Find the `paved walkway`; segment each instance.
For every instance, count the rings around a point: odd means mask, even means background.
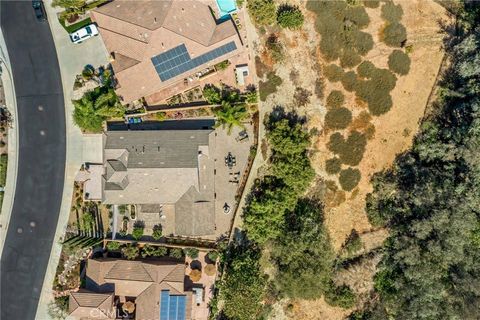
[[[262,141],[265,136],[265,130],[264,121],[265,115],[272,110],[265,110],[265,104],[259,99],[258,103],[259,117],[259,127],[258,140],[257,153],[255,158],[241,198],[237,208],[230,237],[231,242],[236,234],[235,230],[241,230],[243,221],[242,220],[243,209],[246,204],[246,199],[252,188],[255,180],[257,177],[258,169],[266,164],[266,159],[263,159],[261,148]],[[255,49],[260,40],[259,39],[255,28],[247,12],[245,14],[245,24],[247,36],[247,40],[249,53],[253,60],[254,61],[256,54]],[[255,63],[253,61],[251,72],[253,75],[255,84],[258,90],[259,80],[257,76]],[[246,10],[245,6],[243,10]]]
[[[8,131],[8,157],[6,181],[3,203],[0,216],[0,257],[2,254],[11,214],[12,210],[16,184],[18,164],[18,130],[17,109],[14,86],[9,58],[5,42],[2,32],[0,28],[0,65],[2,69],[2,73],[1,77],[4,90],[6,105],[13,119],[12,126]]]
[[[73,86],[76,75],[81,73],[85,65],[90,64],[97,67],[108,63],[108,55],[104,45],[100,36],[95,37],[87,40],[81,44],[73,44],[70,40],[68,34],[60,24],[56,18],[56,14],[59,10],[51,6],[51,0],[44,0],[44,2],[53,36],[59,61],[65,101],[66,121],[67,141],[65,182],[64,187],[62,204],[55,238],[56,240],[52,248],[49,264],[45,278],[36,318],[42,320],[49,319],[48,312],[48,304],[53,298],[52,286],[61,251],[61,241],[64,235],[67,224],[70,211],[74,180],[75,176],[83,161],[83,136],[79,128],[74,125],[72,117],[73,105],[71,101],[73,96]]]

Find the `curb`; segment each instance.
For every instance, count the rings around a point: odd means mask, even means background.
[[[2,81],[5,93],[5,103],[12,116],[13,122],[13,128],[8,129],[8,144],[7,148],[8,152],[8,156],[6,182],[3,202],[0,217],[0,223],[2,232],[0,232],[0,260],[3,251],[3,247],[7,233],[13,206],[15,193],[18,167],[18,152],[19,148],[18,143],[19,132],[17,114],[17,107],[14,83],[11,71],[11,67],[7,50],[2,31],[0,28],[0,64],[2,67]]]

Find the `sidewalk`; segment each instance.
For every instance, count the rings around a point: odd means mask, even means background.
[[[66,159],[65,178],[63,196],[59,218],[54,242],[52,249],[48,267],[46,273],[38,307],[36,318],[41,320],[50,319],[48,312],[48,303],[53,300],[52,289],[53,282],[62,247],[61,244],[67,224],[70,211],[74,180],[75,176],[83,161],[83,136],[79,128],[73,124],[72,113],[74,108],[71,101],[73,96],[73,86],[76,75],[81,73],[85,65],[90,64],[97,67],[108,63],[108,55],[100,36],[89,39],[81,44],[72,44],[67,33],[58,21],[56,13],[60,10],[51,6],[52,0],[44,0],[44,3],[56,48],[61,74],[65,102],[66,124]]]
[[[5,93],[5,103],[13,119],[12,126],[8,131],[8,157],[6,181],[3,203],[0,216],[0,257],[1,257],[11,214],[15,192],[18,166],[18,134],[17,111],[16,99],[14,86],[10,63],[6,46],[1,29],[0,30],[0,65],[2,69],[2,73],[1,77]]]

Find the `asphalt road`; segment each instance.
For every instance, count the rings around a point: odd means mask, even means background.
[[[0,299],[1,319],[9,320],[14,319],[25,320],[34,319],[48,263],[61,205],[65,167],[66,137],[64,101],[60,73],[54,44],[48,23],[36,21],[30,1],[9,1],[1,0],[0,5],[0,22],[6,42],[12,69],[16,93],[18,116],[19,140],[19,153],[17,183],[12,213],[0,265]]]

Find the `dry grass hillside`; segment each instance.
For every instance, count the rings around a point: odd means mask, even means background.
[[[443,58],[441,33],[439,21],[448,19],[444,9],[434,1],[422,0],[393,1],[401,6],[403,13],[401,20],[407,31],[407,41],[399,48],[389,47],[379,38],[384,36],[385,18],[381,16],[381,8],[366,8],[370,22],[361,31],[372,35],[374,47],[361,57],[363,61],[370,61],[377,69],[389,69],[388,59],[394,50],[399,50],[407,54],[411,61],[409,71],[407,75],[396,74],[396,86],[389,92],[392,102],[392,108],[375,116],[366,102],[356,96],[355,92],[347,91],[342,83],[330,81],[324,76],[325,66],[332,64],[341,64],[338,60],[327,61],[319,48],[321,37],[314,26],[318,15],[306,9],[306,1],[292,0],[288,1],[299,6],[305,14],[305,23],[301,31],[273,30],[275,34],[286,46],[285,57],[281,63],[273,63],[271,57],[258,46],[257,53],[261,62],[257,67],[260,78],[266,80],[271,69],[282,81],[265,100],[262,106],[265,113],[278,104],[307,116],[309,127],[316,132],[312,161],[315,169],[324,182],[325,221],[335,249],[339,251],[353,228],[360,233],[365,252],[380,245],[388,234],[384,229],[373,233],[365,212],[365,197],[372,189],[370,182],[372,175],[390,166],[396,155],[408,149],[417,130]],[[349,191],[339,182],[340,172],[327,174],[326,161],[335,156],[328,146],[331,134],[338,132],[346,138],[354,131],[364,136],[366,143],[361,160],[354,164],[341,164],[340,170],[351,168],[360,172],[360,178]],[[284,301],[274,306],[272,319],[343,319],[351,311],[331,307],[320,299],[315,301]],[[332,129],[325,126],[325,117],[329,109],[325,106],[328,95],[335,90],[342,92],[345,98],[342,107],[349,110],[352,118],[346,127]],[[338,281],[350,284],[355,291],[368,292],[372,288],[370,279],[374,273],[375,263],[365,263],[365,270],[354,269],[339,275]],[[344,68],[344,72],[356,71],[356,67]]]

